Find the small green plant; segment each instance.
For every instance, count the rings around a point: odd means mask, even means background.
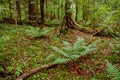
[[[28,33],[26,34],[29,34],[32,38],[37,37],[41,37],[46,34],[46,33],[50,31],[49,29],[45,28],[41,30],[38,28],[31,27],[30,30],[25,31]]]
[[[23,63],[23,64],[18,63],[17,61],[13,60],[13,63],[10,65],[6,67],[6,69],[9,73],[14,74],[14,77],[18,77],[23,71],[23,67],[24,68],[28,65]]]
[[[113,48],[113,52],[120,53],[120,42],[118,38],[117,39],[116,37],[115,42],[118,42],[115,44],[111,44],[112,50]]]
[[[109,63],[107,63],[107,68],[108,76],[113,78],[110,80],[120,80],[120,69],[119,71],[116,67]]]
[[[64,41],[63,42],[63,43],[65,47],[62,49],[60,49],[57,47],[52,46],[51,48],[59,54],[63,56],[58,56],[54,62],[53,61],[54,64],[63,63],[69,61],[73,61],[77,59],[82,56],[86,55],[91,51],[95,49],[94,46],[97,44],[93,43],[86,46],[84,40],[79,38],[78,38],[76,42],[75,42],[73,46],[69,43]],[[56,55],[52,54],[48,56],[48,59]]]
[[[8,36],[4,36],[0,38],[0,49],[4,49],[2,48],[7,45],[6,42],[7,39],[8,41],[9,37]]]
[[[4,36],[0,38],[0,50],[1,52],[4,51],[5,48],[3,48],[7,45],[6,41],[10,38],[8,36]],[[5,54],[0,54],[0,62],[3,62],[5,58]]]
[[[8,36],[4,36],[0,38],[0,52],[4,51],[5,48],[3,48],[7,45],[6,41],[10,38]],[[4,67],[3,69],[4,64],[3,66],[5,60],[7,59],[6,54],[0,54],[0,70],[1,72],[4,71]]]

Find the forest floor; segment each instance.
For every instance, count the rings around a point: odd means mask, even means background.
[[[27,80],[109,80],[111,79],[107,76],[106,67],[106,62],[109,62],[116,65],[116,66],[120,67],[120,58],[119,54],[112,52],[112,48],[111,48],[110,44],[115,43],[114,39],[110,37],[96,36],[91,35],[93,34],[86,34],[77,30],[69,30],[65,35],[61,35],[61,37],[57,37],[57,33],[58,33],[57,29],[56,29],[52,27],[47,27],[47,28],[52,30],[45,34],[45,37],[35,39],[31,39],[30,33],[29,35],[28,33],[29,31],[32,26],[22,25],[18,25],[18,29],[15,28],[14,25],[4,24],[0,24],[0,38],[4,36],[9,38],[8,39],[5,43],[0,44],[1,45],[5,44],[4,48],[1,47],[0,50],[0,54],[2,54],[2,62],[4,63],[0,63],[0,66],[2,66],[0,69],[0,80],[12,80],[14,79],[21,74],[34,68],[47,64],[52,63],[52,60],[47,60],[46,57],[51,54],[54,53],[56,54],[56,52],[51,49],[50,46],[56,46],[60,48],[64,46],[63,45],[62,41],[67,41],[73,44],[77,39],[79,37],[84,39],[86,44],[92,43],[96,41],[97,40],[99,40],[99,42],[97,42],[96,49],[89,54],[80,58],[80,59],[75,62],[68,65],[59,65],[55,67],[50,69],[46,69],[39,72],[27,78]],[[77,69],[75,65],[77,63],[78,68]],[[3,69],[3,74],[2,72]]]

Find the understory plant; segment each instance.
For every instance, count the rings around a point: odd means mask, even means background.
[[[40,28],[31,27],[30,29],[25,32],[28,32],[26,33],[32,37],[30,38],[41,37],[43,36],[50,31],[50,29],[45,28],[44,27],[41,31]]]
[[[4,61],[8,58],[6,58],[6,54],[2,54],[2,52],[6,49],[3,47],[7,46],[7,45],[6,41],[10,38],[7,36],[2,36],[4,37],[0,37],[0,71],[1,71],[5,70],[3,68]]]
[[[107,68],[108,76],[113,78],[110,80],[120,80],[120,70],[115,67],[115,66],[110,63],[107,63]]]
[[[55,56],[55,54],[52,54],[47,57],[47,59],[53,58],[57,57],[56,58],[53,63],[55,64],[64,63],[70,61],[74,61],[82,56],[86,55],[95,49],[94,46],[95,48],[96,43],[94,43],[87,45],[85,44],[84,39],[78,38],[77,40],[73,45],[73,47],[69,42],[63,41],[64,47],[61,49],[57,47],[51,46],[51,48],[59,54],[59,56]]]
[[[3,48],[6,44],[6,40],[10,39],[9,38],[8,36],[4,36],[0,38],[0,49],[4,49]]]
[[[115,40],[114,41],[118,43],[114,44],[111,44],[111,46],[113,50],[113,52],[118,53],[120,53],[120,40],[119,42],[120,38],[115,38]]]

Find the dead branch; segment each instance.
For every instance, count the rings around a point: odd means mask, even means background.
[[[47,64],[49,65],[44,65],[33,69],[24,73],[20,76],[14,80],[23,80],[32,74],[34,74],[44,69],[51,68],[58,65],[59,64]]]

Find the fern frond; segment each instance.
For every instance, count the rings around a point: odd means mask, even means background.
[[[38,36],[42,36],[51,30],[49,29],[43,28],[45,29],[40,30],[40,35]]]
[[[70,61],[70,59],[62,58],[57,58],[53,63],[53,64],[57,64],[64,63]]]
[[[51,59],[55,57],[55,54],[50,54],[50,55],[46,57],[47,62],[50,58]]]
[[[31,27],[30,29],[25,32],[30,35],[32,38],[36,37],[40,37],[44,35],[50,31],[50,29],[45,28],[41,30],[38,28]]]
[[[81,55],[71,55],[70,58],[71,60],[75,60],[79,58]]]
[[[56,47],[51,46],[52,49],[61,55],[65,56],[67,58],[70,56],[62,50]]]
[[[85,44],[84,40],[79,38],[78,38],[76,42],[74,43],[73,48],[75,50],[77,50],[81,47],[79,46],[84,46]]]
[[[109,63],[107,63],[107,71],[109,75],[110,76],[115,78],[112,78],[112,80],[120,80],[120,72],[116,67]]]
[[[69,43],[65,41],[63,41],[64,46],[67,48],[68,47],[72,48],[70,43]]]
[[[67,52],[68,52],[72,51],[72,47],[71,44],[65,41],[63,41],[63,43],[65,47],[63,49]]]

